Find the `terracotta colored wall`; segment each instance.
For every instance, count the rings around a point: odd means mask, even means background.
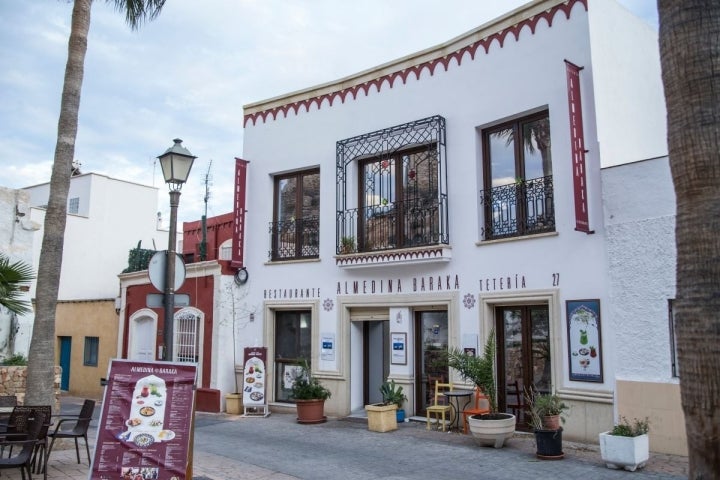
[[[194,278],[187,278],[182,286],[176,293],[186,294],[190,295],[190,306],[201,310],[204,315],[204,321],[203,328],[204,336],[202,340],[203,344],[204,360],[202,364],[202,371],[198,373],[201,381],[201,387],[206,388],[210,386],[212,350],[214,291],[214,279],[211,275]],[[136,311],[146,308],[146,297],[148,293],[159,293],[149,282],[148,284],[131,286],[127,288],[125,315],[123,319],[125,332],[129,331],[129,319]],[[158,316],[157,344],[161,345],[163,341],[162,334],[164,327],[164,308],[154,308],[153,310]],[[128,334],[123,337],[122,358],[128,358]]]
[[[91,301],[66,301],[58,303],[56,311],[56,327],[55,331],[56,339],[56,363],[59,364],[59,342],[56,338],[62,336],[71,337],[71,356],[68,392],[74,396],[87,397],[97,399],[102,398],[103,388],[100,384],[100,379],[106,376],[110,358],[117,357],[118,325],[118,317],[115,312],[114,299]],[[99,343],[97,366],[84,366],[84,357],[85,337],[98,337]]]

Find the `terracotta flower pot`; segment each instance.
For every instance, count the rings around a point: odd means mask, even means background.
[[[559,430],[561,421],[560,419],[560,415],[548,415],[542,417],[542,424],[544,430]]]
[[[297,422],[303,424],[313,424],[326,422],[327,418],[324,415],[324,407],[325,399],[312,399],[310,400],[296,400],[297,415]]]

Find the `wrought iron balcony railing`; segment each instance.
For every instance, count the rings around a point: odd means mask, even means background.
[[[362,208],[348,209],[337,214],[337,230],[338,234],[336,252],[342,254],[378,251],[449,243],[447,213],[447,198],[443,194],[440,199],[414,199],[407,201],[391,202],[386,205],[375,205]]]
[[[269,258],[274,261],[308,258],[317,258],[319,255],[319,217],[317,216],[303,218],[276,222],[271,222],[269,228],[271,239],[271,249],[269,253]]]
[[[555,231],[555,220],[553,188],[553,176],[546,176],[480,191],[480,203],[484,211],[484,226],[482,230],[483,238],[488,240],[537,234]]]

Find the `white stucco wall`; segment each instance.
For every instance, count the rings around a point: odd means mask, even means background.
[[[68,214],[66,226],[59,294],[59,300],[114,298],[118,295],[118,274],[127,267],[129,251],[140,243],[144,249],[166,249],[168,232],[157,228],[158,195],[157,188],[114,179],[103,175],[84,174],[72,178],[69,197],[80,197],[80,213],[76,215]],[[41,206],[47,203],[47,184],[26,188],[31,195],[33,205]],[[34,255],[36,268],[42,243],[43,228],[34,237]],[[33,208],[33,217],[40,225],[44,224],[45,209]]]
[[[594,106],[597,123],[597,137],[602,160],[602,167],[607,167],[667,155],[665,108],[664,90],[662,85],[659,55],[658,33],[649,25],[615,2],[606,0],[588,0],[589,20],[595,99]]]
[[[29,194],[21,190],[11,189],[0,186],[0,250],[9,257],[11,263],[21,261],[30,266],[34,265],[33,256],[33,236],[39,227],[31,218],[29,204]],[[28,351],[32,325],[34,321],[34,313],[17,316],[0,307],[0,355],[5,356],[18,352],[22,353]],[[30,303],[32,297],[29,291],[21,297]],[[11,352],[10,337],[14,333],[14,351]],[[11,333],[14,321],[18,332]]]
[[[668,300],[675,298],[675,196],[667,156],[602,170],[606,222],[608,235],[607,243],[610,283],[610,308],[606,317],[612,328],[613,341],[616,345],[617,379],[677,383],[677,378],[672,378]]]
[[[601,46],[592,49],[587,11],[581,3],[575,3],[568,21],[561,12],[554,17],[551,28],[545,18],[538,21],[533,34],[528,26],[522,28],[518,40],[508,34],[502,47],[495,40],[487,53],[480,47],[473,61],[467,53],[460,67],[453,61],[446,71],[439,65],[432,76],[426,68],[418,80],[411,74],[404,85],[399,79],[391,89],[386,82],[379,91],[373,86],[369,93],[316,106],[301,110],[245,125],[243,158],[251,162],[249,167],[246,260],[254,289],[250,294],[255,303],[261,303],[264,290],[313,287],[319,290],[318,301],[336,300],[337,282],[405,280],[407,294],[420,294],[408,290],[413,279],[459,277],[458,298],[506,294],[497,287],[486,290],[494,279],[521,276],[527,284],[516,294],[559,288],[561,306],[553,314],[553,333],[566,353],[564,301],[568,299],[599,298],[604,306],[609,300],[600,172],[601,158],[596,139],[599,135],[594,113],[599,100],[595,97],[599,80],[594,77],[596,53],[602,61]],[[437,114],[447,119],[447,156],[452,260],[446,263],[397,265],[358,270],[341,269],[335,265],[335,148],[340,140]],[[482,187],[481,130],[487,126],[545,108],[550,114],[557,236],[527,239],[518,242],[480,243],[480,210],[477,193]],[[321,222],[320,261],[298,264],[266,264],[269,241],[266,228],[272,217],[273,174],[320,165],[321,175]],[[565,59],[584,67],[581,78],[586,146],[590,224],[595,234],[575,232],[573,192],[565,66]],[[612,391],[616,365],[612,341],[604,340],[604,384],[569,382],[566,354],[560,353],[556,367],[562,371],[559,387]],[[482,334],[483,314],[477,305],[468,309],[460,303],[455,315],[458,327],[451,342],[459,344],[463,334]],[[320,331],[337,331],[338,311],[320,309]],[[609,129],[605,135],[625,144],[634,155],[643,148],[634,149],[636,139]],[[605,98],[616,116],[641,107]],[[314,96],[315,90],[288,95],[288,102]],[[322,369],[337,371],[340,365],[340,360],[320,363]],[[635,65],[623,64],[622,77],[635,75]],[[626,14],[610,9],[599,24],[609,23],[614,15]],[[385,65],[379,74],[401,68]],[[338,88],[349,87],[354,83],[347,79]],[[612,328],[603,329],[604,338],[612,335]],[[603,6],[591,4],[590,15]],[[638,32],[637,36],[652,36],[652,32]],[[553,274],[559,275],[559,284],[553,284]],[[257,103],[249,109],[253,111],[262,108]]]

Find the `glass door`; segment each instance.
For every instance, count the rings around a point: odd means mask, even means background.
[[[516,415],[519,427],[527,427],[528,419],[525,410],[524,392],[531,390],[542,393],[552,392],[549,317],[547,305],[529,305],[497,307],[496,313],[498,401],[499,410]]]
[[[424,416],[428,405],[433,403],[434,390],[436,381],[447,382],[449,378],[448,367],[439,365],[448,349],[448,317],[446,311],[432,311],[430,312],[416,312],[415,323],[415,366],[416,402],[415,409],[416,415]]]
[[[282,402],[293,402],[290,396],[292,384],[296,376],[300,371],[304,361],[311,368],[311,313],[307,311],[277,311],[275,320],[275,401]]]

